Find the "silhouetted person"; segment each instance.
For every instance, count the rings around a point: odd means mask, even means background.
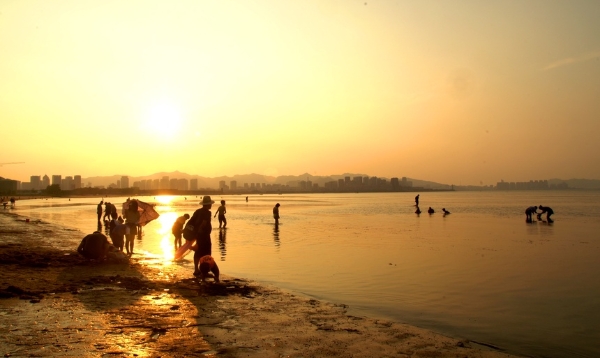
[[[104,211],[103,220],[106,220],[108,217],[109,221],[111,219],[110,215],[112,211],[112,205],[110,202],[106,202],[105,205]]]
[[[182,216],[177,218],[172,227],[172,233],[174,236],[174,246],[175,250],[182,246],[182,238],[183,228],[185,224],[185,223],[190,217],[190,215],[186,213]]]
[[[538,219],[541,220],[541,215],[545,213],[546,213],[546,218],[549,223],[554,221],[549,217],[554,214],[553,210],[549,207],[545,207],[541,205],[539,205],[539,210],[540,208],[541,212],[537,214]]]
[[[448,214],[449,214],[451,213],[444,208],[442,208],[442,210],[444,214],[444,216]]]
[[[83,238],[78,248],[77,247],[77,252],[83,256],[88,259],[104,259],[109,249],[110,245],[106,236],[99,232],[95,232],[88,235]]]
[[[431,214],[435,213],[434,209],[430,207],[428,209],[428,213]]]
[[[126,226],[122,217],[118,216],[116,219],[114,216],[110,223],[110,230],[109,235],[113,244],[118,250],[122,252],[124,247],[124,239],[126,232]]]
[[[538,206],[531,206],[527,208],[525,212],[526,216],[526,222],[532,222],[532,218],[533,214],[538,214],[537,211]]]
[[[246,202],[248,202],[248,196],[246,196],[245,200],[246,198]]]
[[[280,218],[279,214],[279,210],[280,204],[278,203],[274,206],[273,211],[273,216],[275,220],[275,224],[278,225],[279,219]]]
[[[227,221],[225,217],[226,209],[225,204],[225,200],[221,200],[221,207],[220,205],[213,217],[216,217],[218,214],[219,228],[223,227],[224,228],[225,228],[227,224]]]
[[[130,200],[129,204],[124,216],[126,228],[125,243],[125,249],[130,257],[133,253],[134,243],[134,239],[137,233],[137,226],[140,219],[140,214],[138,210],[138,204],[136,200]]]
[[[212,248],[212,244],[210,235],[212,230],[212,226],[211,221],[212,217],[210,209],[214,203],[210,196],[204,196],[200,203],[202,207],[194,212],[190,221],[195,226],[196,239],[194,259],[194,275],[197,276],[199,272],[200,259],[207,255],[211,256]]]
[[[418,208],[419,204],[419,198],[420,194],[418,194],[415,198],[415,206],[417,206]]]
[[[201,282],[206,282],[206,278],[210,277],[209,272],[212,272],[215,283],[221,282],[219,278],[220,274],[219,269],[213,257],[209,255],[205,255],[199,259],[199,264],[198,271],[193,274],[200,277]]]
[[[98,205],[97,206],[97,210],[98,222],[102,221],[101,220],[102,214],[103,211],[102,208],[103,201],[100,201]]]

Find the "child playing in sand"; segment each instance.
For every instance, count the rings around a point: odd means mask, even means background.
[[[216,283],[220,283],[219,274],[219,269],[217,265],[212,256],[206,255],[200,258],[199,263],[198,271],[194,272],[194,276],[200,276],[201,282],[206,282],[206,278],[213,276]],[[210,275],[209,272],[212,272],[213,275]]]

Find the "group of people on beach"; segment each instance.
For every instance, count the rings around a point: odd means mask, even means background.
[[[13,196],[9,199],[8,197],[2,197],[1,199],[0,197],[0,201],[2,204],[4,209],[6,209],[10,201],[10,207],[13,208],[15,207],[16,200]]]
[[[139,222],[140,218],[137,200],[128,198],[122,206],[122,215],[118,215],[116,206],[112,203],[101,200],[97,206],[98,230],[92,234],[95,238],[90,238],[91,241],[102,241],[99,235],[107,237],[100,232],[101,224],[103,220],[106,231],[112,242],[112,246],[119,252],[126,252],[129,257],[133,254],[134,244],[134,239],[140,232]],[[81,253],[85,256],[102,256],[99,252],[99,248],[104,246],[96,243],[94,246],[90,246],[87,254]],[[79,247],[85,252],[84,247]],[[105,208],[102,208],[103,203]]]
[[[218,216],[219,226],[219,230],[225,230],[227,225],[226,212],[226,204],[225,200],[221,200],[221,204],[217,209],[213,216],[210,210],[214,202],[210,196],[204,196],[200,204],[202,207],[196,210],[191,217],[187,213],[177,218],[172,227],[172,232],[174,239],[175,258],[177,259],[183,256],[188,248],[194,252],[194,270],[193,275],[199,277],[202,283],[212,272],[215,282],[219,282],[219,269],[212,255],[212,249],[211,234],[212,228],[211,219]],[[273,216],[275,220],[276,227],[279,222],[279,210],[280,204],[277,202],[273,209]],[[182,244],[182,239],[186,240],[186,244]]]
[[[210,235],[212,230],[211,218],[218,216],[219,224],[219,229],[225,229],[227,224],[225,216],[226,212],[225,200],[221,200],[221,204],[213,217],[210,210],[215,202],[208,196],[204,196],[200,203],[201,207],[194,212],[191,217],[187,213],[177,218],[172,227],[172,231],[174,238],[175,258],[181,257],[187,248],[194,251],[194,270],[193,275],[200,278],[201,282],[205,282],[207,277],[213,276],[215,282],[220,282],[219,275],[219,269],[212,255],[212,244]],[[182,245],[182,238],[186,240],[186,243]]]
[[[415,212],[418,216],[419,215],[423,212],[420,210],[419,203],[420,194],[418,194],[415,198],[415,204],[416,208]],[[429,207],[427,211],[429,215],[434,214],[435,212],[435,210],[431,207]],[[442,208],[443,216],[450,214],[450,212],[444,208]]]
[[[526,217],[526,222],[528,223],[532,223],[533,221],[533,215],[537,216],[538,221],[542,221],[542,216],[545,212],[546,216],[546,220],[548,223],[552,223],[554,221],[549,217],[554,214],[553,210],[549,207],[541,205],[537,206],[532,206],[528,207],[525,211]],[[537,212],[538,208],[542,212]]]

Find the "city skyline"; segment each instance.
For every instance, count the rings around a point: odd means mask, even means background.
[[[17,182],[17,191],[45,190],[50,184],[54,185],[58,184],[62,190],[71,190],[83,188],[124,189],[136,188],[140,190],[166,190],[194,191],[203,189],[232,191],[238,190],[269,190],[299,188],[306,190],[312,189],[319,190],[324,189],[329,190],[357,188],[402,189],[422,188],[427,189],[447,189],[460,188],[464,189],[493,188],[501,190],[532,190],[555,189],[569,189],[567,182],[577,183],[577,179],[564,180],[560,179],[533,179],[521,182],[499,180],[495,185],[477,186],[469,185],[465,186],[421,180],[416,178],[398,177],[391,178],[371,176],[364,174],[348,173],[326,176],[313,176],[307,173],[297,176],[267,177],[259,174],[235,175],[231,177],[223,176],[210,178],[176,171],[171,173],[156,173],[148,176],[134,177],[123,175],[83,178],[79,175],[62,177],[62,175],[42,176],[36,175],[30,176],[30,182]],[[583,184],[575,184],[572,188],[600,188],[600,181],[589,180]],[[413,179],[417,183],[413,188]]]
[[[0,67],[0,103],[5,154],[0,157],[0,176],[27,182],[31,173],[69,172],[74,167],[82,177],[128,173],[133,176],[178,169],[211,177],[254,172],[270,176],[352,172],[390,178],[399,173],[408,177],[462,185],[495,185],[499,180],[526,181],[532,178],[600,178],[600,167],[590,164],[600,162],[600,107],[596,104],[600,94],[600,2],[577,0],[566,2],[530,2],[291,1],[260,0],[248,3],[181,0],[176,4],[153,0],[120,2],[23,0],[0,2],[0,46],[4,51]]]

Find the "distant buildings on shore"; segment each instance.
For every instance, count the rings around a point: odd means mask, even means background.
[[[548,180],[531,180],[527,182],[504,182],[502,179],[500,183],[499,181],[496,186],[496,190],[561,190],[568,189],[568,184],[564,182],[557,184],[549,185]]]
[[[285,184],[261,182],[251,182],[238,184],[237,180],[225,181],[219,181],[217,190],[221,192],[237,193],[250,192],[312,192],[387,191],[405,191],[420,190],[425,188],[413,188],[413,183],[405,177],[400,179],[395,177],[390,179],[364,176],[347,176],[342,179],[328,181],[321,185],[310,180],[295,180],[289,181]],[[46,189],[50,186],[57,186],[63,191],[70,191],[84,188],[93,189],[134,189],[138,191],[158,191],[163,190],[184,192],[189,191],[214,190],[216,188],[200,187],[198,179],[172,178],[165,176],[159,179],[147,179],[136,181],[130,184],[129,176],[123,176],[117,181],[106,186],[94,186],[90,183],[86,186],[82,185],[81,175],[69,176],[64,178],[60,175],[52,175],[51,181],[48,175],[42,176],[30,176],[30,182],[22,182],[0,178],[1,183],[5,182],[0,188],[0,192],[13,194],[18,191],[29,192],[39,192]]]
[[[570,188],[566,182],[560,182],[550,185],[548,180],[531,180],[527,182],[506,182],[502,180],[495,185],[483,186],[458,186],[448,185],[435,188],[413,186],[413,182],[404,177],[400,179],[396,177],[390,179],[365,176],[348,176],[335,180],[324,181],[321,177],[321,183],[312,182],[308,176],[305,180],[291,180],[286,183],[248,182],[240,183],[236,180],[227,181],[223,180],[218,182],[218,189],[199,182],[199,179],[173,178],[165,175],[161,178],[138,180],[131,183],[129,176],[124,176],[107,186],[94,186],[90,183],[84,186],[80,175],[62,177],[61,175],[30,176],[30,182],[21,182],[0,177],[0,194],[15,194],[19,192],[39,193],[52,186],[61,191],[85,190],[124,190],[134,193],[143,191],[156,193],[162,191],[167,191],[171,193],[205,191],[234,194],[239,193],[323,192],[392,192],[438,190],[459,190],[463,191],[486,190],[564,190]]]

